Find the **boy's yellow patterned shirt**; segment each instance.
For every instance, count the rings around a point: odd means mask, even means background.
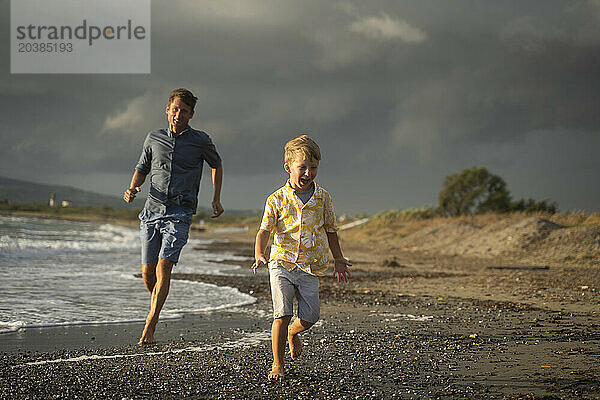
[[[328,242],[326,232],[334,233],[338,230],[330,194],[315,183],[315,191],[309,201],[305,204],[297,197],[289,182],[284,186],[269,196],[267,200],[260,228],[274,233],[273,243],[270,254],[270,261],[277,260],[290,271],[297,267],[310,274],[317,276],[322,276],[326,273],[330,259]]]

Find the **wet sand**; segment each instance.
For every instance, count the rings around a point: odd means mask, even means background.
[[[287,360],[287,379],[281,384],[265,380],[271,363],[270,340],[270,297],[266,270],[254,277],[244,264],[238,275],[174,274],[173,279],[188,279],[235,287],[258,298],[255,304],[235,309],[192,315],[176,321],[161,321],[157,329],[158,345],[146,347],[136,346],[142,324],[124,324],[34,329],[0,336],[0,398],[192,398],[241,399],[255,398],[446,399],[501,398],[514,399],[600,399],[600,322],[595,294],[576,295],[555,285],[540,295],[537,288],[518,290],[524,282],[539,282],[545,274],[562,273],[552,265],[549,270],[493,270],[476,260],[431,258],[426,255],[396,253],[392,264],[382,249],[343,243],[346,255],[356,260],[351,284],[335,284],[330,277],[321,279],[322,320],[303,336],[306,351],[298,361]],[[213,247],[250,256],[252,249],[247,237],[239,237],[228,243]],[[594,278],[595,271],[588,271],[587,278]],[[496,266],[508,260],[494,260]],[[595,280],[586,290],[595,289]]]

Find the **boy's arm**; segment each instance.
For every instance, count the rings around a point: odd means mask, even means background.
[[[334,270],[333,275],[335,278],[337,274],[337,281],[339,282],[343,281],[347,283],[351,275],[348,267],[352,265],[343,255],[339,242],[337,232],[326,232],[329,246],[330,249],[334,258]]]
[[[260,229],[257,234],[255,244],[255,261],[252,266],[254,274],[256,274],[256,269],[260,267],[261,263],[268,264],[268,262],[264,254],[270,237],[270,232],[266,230]]]
[[[215,218],[221,215],[224,211],[220,201],[220,196],[222,184],[223,176],[223,172],[222,163],[216,168],[212,169],[213,194],[212,209],[213,207],[213,214],[210,218]]]
[[[132,202],[135,198],[136,194],[141,191],[140,187],[145,181],[147,175],[142,173],[135,169],[129,188],[124,192],[123,199],[128,203]]]

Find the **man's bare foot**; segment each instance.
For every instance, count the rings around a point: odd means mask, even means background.
[[[143,332],[141,337],[138,343],[140,345],[149,345],[156,344],[156,341],[154,337],[154,328],[150,328],[146,325]]]
[[[298,334],[296,334],[292,336],[288,335],[288,340],[291,357],[294,361],[295,360],[302,354],[302,352],[303,345],[300,339]]]
[[[280,382],[283,381],[284,377],[284,371],[283,366],[280,366],[273,364],[272,369],[268,376],[268,379]]]

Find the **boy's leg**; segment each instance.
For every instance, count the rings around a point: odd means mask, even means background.
[[[319,278],[302,271],[299,267],[292,271],[294,282],[298,291],[296,293],[298,301],[298,316],[288,329],[288,340],[291,356],[293,360],[297,359],[302,353],[302,343],[299,336],[300,333],[310,328],[319,320],[320,316],[319,285]]]
[[[292,360],[296,360],[302,353],[302,342],[298,334],[308,329],[315,324],[312,322],[305,321],[297,317],[292,324],[288,327],[287,338],[290,348],[290,355],[292,356]]]
[[[292,324],[288,326],[287,336],[291,357],[295,361],[302,353],[302,343],[298,335],[300,333],[308,329],[315,324],[311,322],[305,321],[297,317]]]
[[[284,366],[285,346],[288,335],[288,327],[291,319],[291,315],[278,318],[273,320],[271,332],[272,340],[273,363],[271,372],[269,374],[269,379],[280,381],[284,378]]]
[[[269,375],[269,379],[282,380],[284,376],[284,366],[285,344],[287,337],[289,323],[293,314],[293,300],[295,293],[295,287],[289,279],[289,272],[283,267],[276,262],[272,262],[269,266],[270,283],[273,305],[273,315],[274,319],[271,332],[272,340],[273,362],[272,369]]]

